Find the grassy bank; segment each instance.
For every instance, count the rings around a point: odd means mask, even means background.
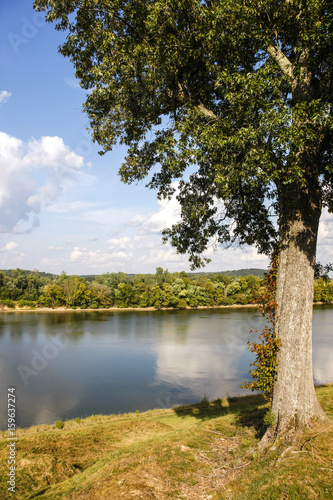
[[[318,428],[304,434],[293,447],[281,446],[261,456],[255,448],[264,429],[263,418],[267,410],[267,403],[260,395],[239,397],[164,410],[159,410],[121,415],[97,416],[65,422],[63,426],[39,426],[17,431],[16,456],[16,490],[14,494],[7,491],[6,476],[8,472],[8,441],[6,432],[0,433],[0,498],[30,499],[34,498],[55,499],[156,499],[160,500],[175,499],[244,499],[331,499],[333,476],[333,424],[325,428]],[[319,399],[328,416],[333,420],[333,385],[317,388]]]

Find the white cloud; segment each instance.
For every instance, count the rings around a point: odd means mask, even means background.
[[[171,226],[180,221],[180,205],[176,198],[176,193],[170,200],[165,199],[163,200],[158,200],[159,209],[156,213],[151,213],[145,216],[138,214],[134,217],[126,221],[126,227],[135,227],[139,228],[139,234],[146,235],[155,233],[156,234],[160,234],[163,229]],[[173,187],[177,187],[177,183],[173,183]]]
[[[11,96],[12,94],[9,92],[5,90],[1,90],[3,91],[0,91],[0,104],[7,102],[7,101]]]
[[[23,164],[29,168],[34,168],[43,166],[51,169],[52,175],[68,175],[69,171],[81,168],[83,166],[84,160],[82,156],[70,150],[70,148],[64,144],[63,139],[57,136],[52,137],[46,136],[39,140],[31,139],[28,143],[27,153],[23,156]]]
[[[12,241],[8,242],[5,246],[5,250],[10,251],[11,251],[17,248],[17,246],[18,246],[16,242]]]
[[[120,238],[112,238],[108,240],[111,245],[110,244],[110,249],[115,250],[122,250],[130,248],[134,247],[133,246],[133,242],[131,238],[127,236]]]
[[[0,268],[4,269],[5,268],[14,268],[18,267],[21,262],[27,257],[25,253],[19,251],[17,242],[10,241],[0,248]]]
[[[80,171],[84,164],[84,158],[69,149],[60,137],[43,137],[39,140],[32,139],[27,143],[0,131],[0,167],[1,171],[0,190],[0,206],[1,216],[0,232],[26,232],[39,225],[39,220],[37,216],[41,210],[51,205],[61,194],[67,180]]]
[[[316,259],[322,264],[326,264],[329,262],[333,262],[333,214],[328,212],[329,211],[325,208],[322,213],[319,226],[318,242],[317,249],[317,255]]]
[[[96,268],[100,268],[101,266],[106,269],[107,268],[115,269],[127,262],[133,260],[133,252],[126,252],[121,250],[117,251],[110,251],[106,249],[99,249],[95,251],[89,250],[87,248],[83,248],[75,247],[70,256],[70,261],[78,263],[83,268],[87,269]]]

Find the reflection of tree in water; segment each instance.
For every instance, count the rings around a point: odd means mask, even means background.
[[[67,313],[43,313],[42,322],[41,320],[44,335],[51,338],[55,335],[59,335],[68,337],[73,340],[77,340],[84,335],[85,326],[87,318],[87,313],[80,313],[80,315],[76,315],[76,313]]]

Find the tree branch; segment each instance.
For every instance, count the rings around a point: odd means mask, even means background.
[[[287,76],[293,80],[294,79],[293,66],[292,64],[282,51],[277,47],[272,46],[268,46],[266,50],[270,57],[272,57],[279,66],[282,72]]]
[[[201,103],[195,106],[196,111],[197,109],[200,113],[204,114],[205,117],[210,119],[211,120],[215,120],[217,119],[217,115],[214,112],[207,108]]]
[[[203,104],[201,103],[197,104],[193,103],[194,105],[194,109],[203,115],[210,120],[215,120],[217,119],[217,115]],[[179,96],[185,101],[183,102],[187,103],[191,102],[191,100],[188,93],[184,87],[179,81],[178,84],[179,91],[178,98]]]

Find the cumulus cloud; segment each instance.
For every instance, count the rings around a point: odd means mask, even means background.
[[[333,237],[333,214],[328,212],[329,211],[325,208],[322,213],[319,226],[318,242],[317,247],[317,260],[323,264],[327,264],[329,262],[333,262],[333,247],[332,243]]]
[[[18,246],[16,242],[12,241],[8,242],[5,246],[5,250],[10,251],[11,251],[17,248],[17,246]]]
[[[0,91],[0,104],[7,102],[7,101],[11,96],[12,94],[9,92],[5,90],[1,90],[3,91]]]
[[[84,161],[83,157],[72,151],[64,143],[61,137],[43,137],[38,140],[32,139],[26,143],[1,131],[0,133],[0,167],[1,171],[0,192],[0,204],[1,216],[0,232],[26,232],[39,225],[38,213],[50,205],[60,196],[67,178],[68,180],[83,167]]]
[[[19,263],[20,263],[26,258],[26,254],[20,251],[18,245],[15,241],[10,241],[4,245],[0,247],[0,268],[4,269],[5,268],[13,268],[18,267]]]
[[[75,262],[81,265],[86,268],[90,268],[92,267],[97,268],[101,267],[114,269],[129,261],[133,260],[133,253],[121,250],[111,251],[107,249],[99,249],[95,251],[89,250],[87,248],[83,248],[75,247],[70,256],[70,261]]]
[[[123,250],[134,247],[133,246],[133,241],[130,237],[126,236],[125,237],[117,238],[112,238],[108,240],[111,245],[110,244],[110,249],[115,250]]]
[[[166,199],[158,200],[159,208],[157,212],[148,214],[147,216],[137,215],[126,222],[126,226],[138,228],[139,234],[147,235],[150,234],[160,234],[163,229],[171,226],[180,221],[180,205],[176,198],[176,193],[170,200]],[[172,185],[177,188],[177,182]]]

